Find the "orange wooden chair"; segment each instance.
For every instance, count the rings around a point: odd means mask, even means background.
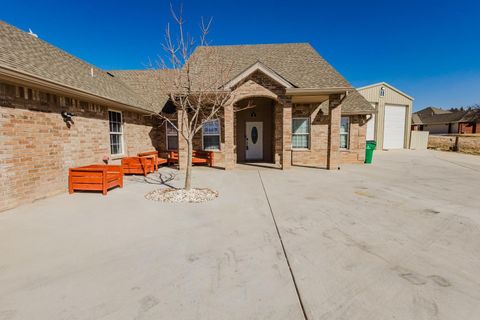
[[[206,164],[211,167],[214,165],[214,152],[210,151],[193,151],[192,154],[192,164]],[[179,156],[178,155],[178,151],[169,151],[168,157],[167,159],[168,165],[176,163],[178,163]]]
[[[213,166],[214,162],[214,152],[210,151],[193,151],[192,156],[192,163],[195,164],[206,164],[211,167]]]
[[[167,163],[167,159],[159,157],[158,151],[147,151],[149,152],[144,152],[138,153],[138,156],[141,157],[149,157],[153,156],[154,158],[154,167],[155,171],[157,171],[159,166],[163,164]]]
[[[170,165],[178,163],[179,155],[178,156],[178,151],[170,151],[168,152],[167,161],[167,165],[171,166]]]
[[[102,195],[106,195],[109,189],[117,186],[121,188],[123,187],[123,171],[122,166],[114,165],[91,165],[79,167],[69,169],[69,194],[73,193],[75,190],[90,191],[102,191]]]
[[[121,163],[123,170],[124,174],[142,174],[146,177],[148,173],[155,171],[155,156],[145,156],[143,157],[128,157],[122,158]]]

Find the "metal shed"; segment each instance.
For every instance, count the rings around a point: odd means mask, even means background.
[[[408,148],[410,137],[410,131],[413,101],[412,97],[392,86],[383,82],[362,87],[357,89],[359,93],[363,95],[372,105],[377,111],[367,123],[367,140],[375,140],[377,143],[377,148],[386,149],[395,149]]]

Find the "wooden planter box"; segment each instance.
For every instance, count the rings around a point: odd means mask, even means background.
[[[124,174],[141,174],[145,176],[149,173],[155,171],[155,156],[145,156],[143,157],[128,157],[122,158],[121,163],[123,170]]]
[[[111,165],[91,165],[79,167],[69,169],[69,193],[73,193],[75,190],[94,191],[102,191],[102,195],[106,195],[109,189],[117,186],[121,188],[123,187],[123,171],[121,166]]]

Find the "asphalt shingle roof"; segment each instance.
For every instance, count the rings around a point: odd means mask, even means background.
[[[172,72],[168,70],[122,70],[106,72],[52,45],[0,20],[0,66],[52,82],[147,111],[159,112],[167,100],[168,91],[172,89],[169,85],[168,79]],[[324,89],[331,88],[352,88],[350,84],[307,43],[246,45],[199,47],[195,50],[191,58],[194,78],[217,77],[215,73],[219,68],[212,67],[212,59],[207,59],[214,49],[216,57],[215,62],[221,61],[229,65],[227,79],[230,80],[255,63],[259,61],[296,87]],[[344,113],[371,113],[374,109],[357,91],[352,91],[344,101],[342,107]]]
[[[169,89],[170,90],[174,89],[172,81],[168,80],[173,76],[173,70],[163,69],[157,69],[155,70],[151,69],[149,70],[113,70],[109,72],[122,81],[143,98],[152,110],[160,111],[168,100]]]
[[[82,91],[127,105],[147,110],[148,106],[145,102],[136,92],[119,80],[111,76],[104,71],[46,42],[14,27],[0,20],[0,66],[2,66],[23,73],[29,74],[57,84],[65,85]],[[90,76],[92,68],[94,76]]]
[[[229,66],[229,79],[233,78],[255,63],[260,62],[274,71],[295,86],[301,88],[319,88],[346,87],[350,88],[351,86],[331,65],[322,58],[310,44],[306,43],[293,43],[289,44],[238,45],[214,46],[200,46],[193,53],[191,58],[194,62],[194,69],[196,74],[203,77],[219,69],[211,65],[217,61],[220,61]],[[208,59],[214,50],[215,59]]]
[[[342,114],[371,114],[375,112],[374,107],[356,90],[350,92],[345,98],[341,105],[342,109]]]
[[[321,88],[344,87],[353,89],[349,83],[314,50],[309,44],[301,43],[297,44],[246,45],[198,47],[191,57],[193,80],[201,82],[203,77],[213,78],[217,77],[229,80],[241,73],[252,65],[259,61],[274,71],[283,78],[297,87],[308,88]],[[166,101],[168,89],[163,86],[159,86],[154,77],[162,77],[169,72],[165,70],[149,70],[139,71],[133,70],[129,71],[110,71],[138,92],[146,96],[155,90],[155,101],[159,102],[157,108]],[[342,114],[369,114],[374,112],[374,107],[360,94],[355,90],[350,92],[342,104]],[[210,64],[218,63],[219,60],[230,68],[219,68]],[[228,70],[229,75],[215,75],[221,70]],[[169,81],[159,81],[165,84]],[[209,56],[216,56],[210,60]]]
[[[412,124],[441,124],[445,123],[468,122],[476,122],[480,117],[480,110],[454,111],[449,111],[447,110],[429,107],[412,114]]]

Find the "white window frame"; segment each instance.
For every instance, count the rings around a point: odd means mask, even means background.
[[[109,135],[109,143],[110,155],[113,157],[123,156],[125,154],[124,137],[124,121],[123,114],[121,111],[110,109],[108,109],[108,115]],[[112,132],[110,129],[110,112],[115,113],[119,113],[121,117],[121,131],[120,133],[116,132]],[[121,147],[121,153],[116,154],[112,154],[111,146],[112,144],[111,138],[111,134],[113,134],[120,135]]]
[[[178,149],[171,149],[169,146],[168,137],[174,136],[177,137],[177,140],[178,140],[178,130],[175,130],[175,134],[170,133],[169,135],[168,128],[169,126],[173,126],[172,125],[169,121],[166,121],[166,131],[165,129],[166,135],[166,147],[167,151],[174,151]],[[177,123],[174,125],[178,127],[178,121],[174,120],[172,120],[173,123]],[[178,146],[178,142],[177,142],[177,146]],[[175,129],[174,126],[173,129]]]
[[[202,150],[205,151],[221,151],[221,126],[220,119],[211,119],[203,124],[202,127]],[[213,149],[205,150],[204,141],[204,137],[207,136],[216,136],[218,135],[219,137],[219,148],[217,149]],[[218,123],[218,134],[205,134],[204,131],[204,124],[208,122],[214,122],[212,121],[217,121]]]
[[[344,118],[347,118],[348,120],[347,132],[346,133],[342,133],[341,130],[341,122],[340,125],[340,136],[345,135],[346,135],[346,147],[344,148],[340,147],[340,150],[349,150],[350,146],[350,137],[351,131],[350,133],[351,121],[351,117],[349,116],[341,116],[341,121],[343,117]]]
[[[292,120],[292,141],[291,148],[294,150],[310,150],[311,144],[311,129],[310,118],[308,117],[293,117]],[[293,122],[296,120],[307,120],[308,130],[308,132],[306,133],[294,133],[293,130]],[[303,147],[295,147],[293,144],[293,136],[295,136],[296,135],[306,135],[308,136],[307,143],[307,148]]]

